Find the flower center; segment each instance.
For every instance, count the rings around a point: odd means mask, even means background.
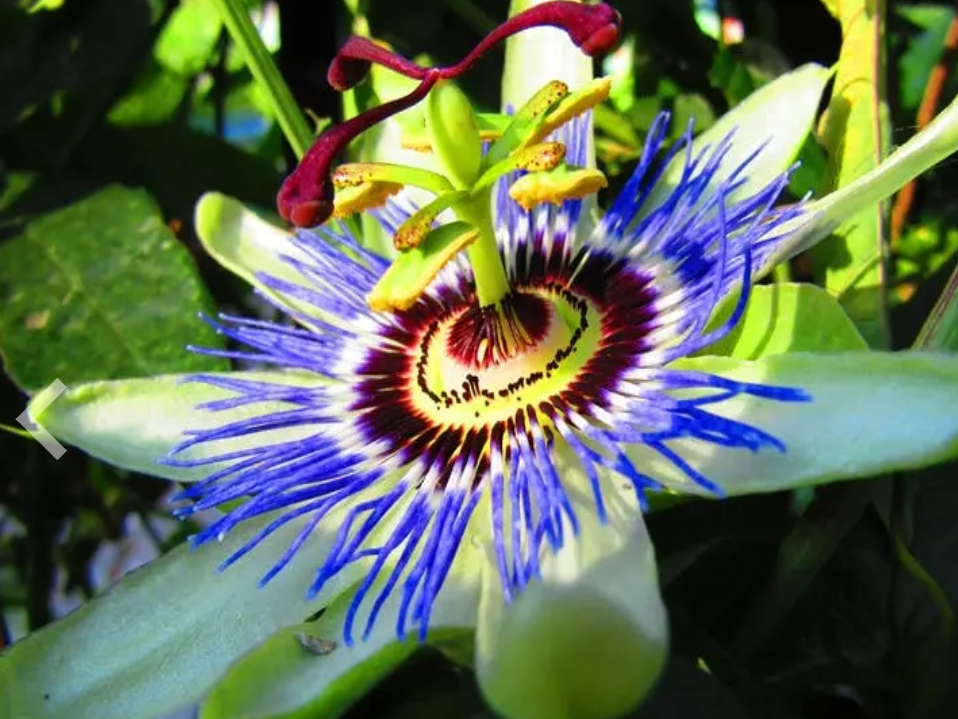
[[[443,279],[407,309],[394,312],[380,330],[380,341],[349,371],[358,378],[351,388],[349,410],[364,441],[378,444],[381,459],[399,465],[424,459],[452,468],[460,456],[473,459],[479,477],[495,446],[515,449],[514,438],[536,426],[541,441],[552,435],[555,418],[574,425],[584,417],[601,416],[617,398],[620,385],[631,370],[641,366],[659,319],[653,275],[602,251],[566,255],[558,238],[548,256],[540,249],[519,252],[510,272],[511,292],[496,305],[483,307],[467,272]],[[436,478],[433,486],[445,488],[449,471]]]
[[[418,409],[443,423],[462,426],[483,425],[507,419],[526,406],[537,406],[565,388],[590,356],[598,341],[598,317],[595,310],[587,301],[558,285],[546,285],[516,290],[496,306],[484,307],[472,302],[457,313],[432,323],[422,338],[416,365],[416,404]],[[580,352],[582,344],[589,350]]]

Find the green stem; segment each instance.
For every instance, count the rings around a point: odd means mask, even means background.
[[[926,320],[914,344],[918,348],[922,349],[954,351],[958,350],[958,267],[956,267],[949,279],[941,295]]]
[[[504,298],[512,290],[500,256],[491,217],[491,197],[488,191],[479,193],[474,198],[457,206],[456,211],[459,218],[474,225],[479,231],[479,238],[465,250],[473,272],[476,290],[480,306],[484,307],[494,305]]]
[[[255,80],[266,92],[276,118],[287,140],[298,158],[302,157],[313,143],[315,136],[260,37],[258,30],[253,24],[241,0],[213,0],[233,41],[240,50],[249,69]]]
[[[773,271],[773,276],[776,283],[788,283],[792,281],[792,275],[791,268],[788,261],[783,261],[774,266]]]
[[[32,435],[27,431],[6,425],[0,424],[0,431],[4,431],[14,435],[22,437],[26,439],[34,439]]]

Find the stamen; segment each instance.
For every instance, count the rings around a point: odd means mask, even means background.
[[[346,187],[336,193],[334,200],[333,217],[344,218],[368,210],[383,206],[389,198],[399,193],[403,186],[399,184],[387,182],[366,182]]]
[[[587,55],[606,53],[617,41],[621,19],[619,13],[607,4],[587,5],[561,0],[555,0],[531,8],[512,17],[490,33],[456,65],[439,68],[424,68],[367,39],[354,37],[347,41],[331,64],[327,78],[334,88],[341,91],[351,88],[365,78],[373,62],[420,81],[419,86],[408,95],[378,106],[329,129],[322,134],[283,183],[277,198],[278,210],[283,219],[298,227],[311,227],[325,222],[334,212],[334,188],[330,176],[331,164],[352,139],[370,127],[414,105],[424,98],[438,81],[453,79],[467,71],[487,51],[510,36],[534,27],[551,26],[565,31],[573,42]]]
[[[547,142],[531,146],[519,152],[516,161],[517,168],[531,172],[542,172],[554,170],[566,156],[566,146],[560,142]]]
[[[567,169],[559,168],[551,172],[541,172],[524,175],[513,183],[509,189],[510,197],[527,210],[546,202],[560,205],[564,200],[582,198],[599,191],[607,186],[607,181],[603,173],[597,170],[585,168],[573,168]]]
[[[432,229],[435,222],[441,213],[469,195],[466,191],[449,192],[439,196],[432,202],[420,209],[408,218],[397,230],[394,236],[394,247],[399,251],[406,251],[420,246]]]

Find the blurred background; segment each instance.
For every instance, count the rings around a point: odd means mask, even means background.
[[[192,228],[193,205],[204,191],[216,190],[268,211],[294,156],[209,0],[0,0],[0,504],[0,647],[42,626],[112,584],[125,572],[181,541],[196,528],[167,518],[168,484],[112,469],[72,449],[56,461],[16,424],[28,395],[58,378],[68,386],[82,381],[223,368],[222,361],[184,352],[186,344],[214,346],[221,342],[197,317],[201,311],[267,315],[248,287],[203,255]],[[908,478],[883,478],[802,496],[775,495],[709,504],[690,503],[650,517],[675,637],[675,656],[659,691],[637,717],[808,719],[958,716],[958,649],[953,612],[958,602],[958,491],[951,465]],[[598,158],[615,192],[629,173],[657,111],[671,110],[675,135],[694,117],[700,131],[758,86],[802,62],[836,63],[842,47],[839,0],[617,0],[625,26],[624,43],[596,69],[615,78],[611,100],[595,112]],[[325,84],[325,67],[349,32],[369,34],[408,56],[451,65],[507,15],[508,0],[417,0],[415,6],[394,0],[248,0],[249,11],[299,103],[318,127],[343,117],[343,100]],[[837,291],[873,346],[909,347],[957,262],[958,165],[950,160],[894,199],[868,241],[888,251],[887,269],[864,300]],[[910,136],[956,95],[958,26],[954,4],[871,0],[874,32],[859,50],[882,81],[869,88],[888,131],[880,153]],[[487,717],[471,675],[433,650],[424,650],[350,712],[349,717]],[[830,172],[827,149],[810,138],[790,189],[793,199],[824,188]],[[503,53],[495,51],[461,82],[483,110],[497,110]],[[781,276],[829,284],[835,258],[827,248],[785,267]],[[353,107],[377,103],[374,89],[350,97]]]

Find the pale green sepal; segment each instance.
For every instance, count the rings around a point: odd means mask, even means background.
[[[770,266],[805,251],[828,235],[844,220],[892,195],[909,182],[958,151],[958,98],[951,103],[926,127],[892,153],[876,168],[842,188],[822,198],[807,204],[804,215],[779,228],[778,232],[784,233],[794,231],[794,235],[769,262]]]
[[[290,233],[266,221],[235,199],[216,192],[209,192],[200,197],[195,210],[196,231],[202,245],[217,262],[267,295],[296,311],[306,311],[312,308],[303,303],[265,286],[258,275],[263,274],[304,286],[304,279],[290,264],[283,260],[284,256],[306,260],[307,256],[294,242]],[[309,314],[315,314],[314,308]]]
[[[755,91],[694,140],[692,147],[692,158],[696,157],[706,147],[715,148],[733,132],[730,147],[722,163],[713,176],[708,189],[701,193],[701,198],[710,198],[750,155],[761,149],[742,174],[743,183],[737,190],[726,196],[726,207],[753,195],[781,176],[793,163],[814,124],[820,97],[833,71],[815,64],[807,64],[781,76]],[[687,153],[683,150],[670,163],[648,199],[638,213],[638,219],[648,215],[665,200],[677,185],[685,169]]]
[[[705,349],[701,354],[722,355],[751,360],[770,355],[788,352],[830,352],[868,349],[867,344],[840,303],[826,291],[814,285],[803,283],[774,283],[752,287],[744,315],[731,332],[718,342]],[[736,296],[723,305],[712,321],[713,326],[724,324],[735,308]]]
[[[785,452],[769,447],[754,453],[693,440],[672,440],[667,445],[729,495],[774,491],[923,467],[958,456],[958,355],[913,351],[909,352],[855,352],[832,354],[789,353],[751,362],[719,357],[704,357],[677,362],[675,368],[700,371],[739,381],[803,389],[812,399],[807,402],[781,402],[741,396],[707,406],[708,411],[742,422],[775,437],[785,445]],[[653,451],[642,445],[627,445],[627,454],[637,467],[678,491],[709,496],[709,492],[693,483]]]
[[[399,642],[395,636],[375,636],[349,647],[341,639],[343,609],[329,617],[329,610],[318,620],[282,630],[236,662],[201,705],[199,719],[328,719],[339,716],[414,652],[417,646],[414,640]],[[319,648],[309,648],[311,640]]]
[[[184,382],[190,375],[168,375],[153,377],[88,383],[67,389],[44,412],[30,419],[41,424],[56,438],[120,468],[182,482],[196,481],[213,472],[216,465],[185,468],[159,464],[174,446],[186,439],[186,432],[217,427],[232,421],[296,408],[292,405],[277,402],[253,404],[231,409],[214,411],[197,409],[199,404],[235,396],[229,391],[200,382]],[[184,453],[181,459],[216,455],[250,446],[264,446],[281,441],[295,441],[317,431],[315,425],[262,432],[201,445]],[[321,386],[325,382],[316,375],[273,372],[233,372],[220,375],[229,379],[271,382],[305,388]]]
[[[625,715],[643,700],[659,677],[668,650],[668,620],[659,589],[654,553],[641,513],[616,501],[608,524],[599,523],[592,498],[572,497],[580,527],[575,535],[568,526],[564,547],[556,554],[546,553],[542,559],[542,580],[533,579],[511,603],[505,602],[497,568],[490,562],[483,575],[483,589],[476,642],[476,670],[482,692],[492,707],[506,719],[609,719]]]
[[[272,637],[235,663],[201,706],[200,719],[331,719],[337,717],[420,647],[417,627],[412,627],[404,640],[397,639],[396,629],[403,588],[400,582],[385,602],[369,637],[361,638],[366,616],[361,610],[354,631],[354,643],[351,647],[343,641],[343,624],[353,593],[344,593],[318,620],[286,629]],[[431,610],[429,641],[457,643],[458,638],[474,633],[478,605],[481,550],[466,543],[460,549],[454,566]],[[375,585],[367,597],[375,598],[378,590]],[[389,576],[391,569],[388,565],[383,571],[383,577]]]
[[[219,544],[214,543],[192,550],[185,544],[126,577],[106,595],[88,602],[73,613],[18,642],[0,656],[0,717],[7,719],[158,719],[197,702],[235,661],[280,629],[303,622],[358,579],[352,567],[335,576],[316,600],[306,602],[305,595],[316,574],[317,562],[329,552],[336,531],[316,530],[290,562],[265,588],[257,583],[300,532],[308,517],[286,524],[245,557],[221,573],[216,570],[223,560],[253,538],[275,515],[242,523]],[[342,510],[331,515],[327,526],[335,528],[344,515]]]

